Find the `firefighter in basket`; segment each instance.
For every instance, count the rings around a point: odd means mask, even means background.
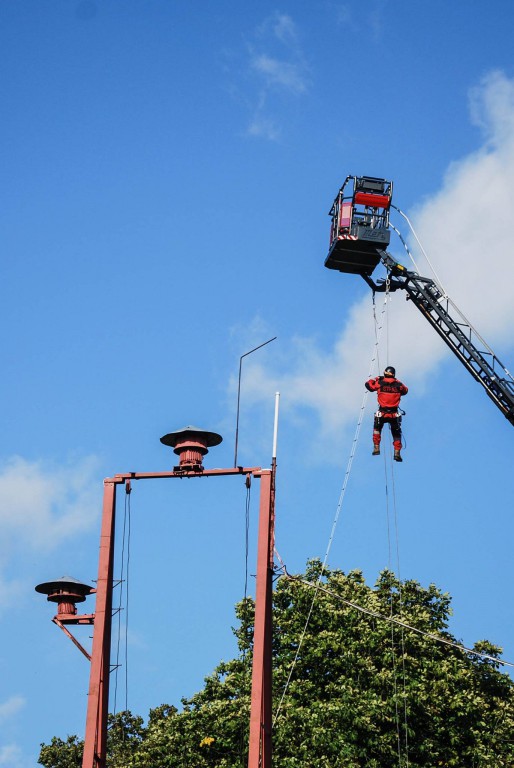
[[[374,417],[373,438],[373,450],[372,455],[380,455],[380,449],[381,435],[384,424],[389,423],[393,439],[394,455],[394,461],[402,462],[401,451],[402,444],[401,419],[403,413],[399,407],[401,397],[407,394],[408,387],[396,378],[395,367],[387,366],[383,375],[366,381],[365,386],[368,391],[376,391],[378,399],[378,409]]]

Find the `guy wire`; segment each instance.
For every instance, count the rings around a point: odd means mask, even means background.
[[[128,636],[129,614],[129,596],[130,554],[131,532],[131,493],[126,493],[126,504],[128,509],[127,540],[126,573],[126,591],[125,604],[126,608],[125,615],[125,710],[128,711]]]
[[[125,562],[125,553],[126,535],[128,508],[127,496],[126,494],[125,499],[122,540],[121,565],[120,579],[119,581],[120,591],[117,612],[118,619],[117,624],[116,660],[115,669],[114,697],[113,706],[113,711],[115,715],[117,710],[118,673],[120,654],[121,632],[121,616],[123,605],[124,572]]]
[[[248,618],[248,578],[249,544],[250,509],[251,493],[251,481],[247,476],[246,487],[245,512],[245,564],[244,587],[243,610],[241,621],[243,647],[241,660],[242,662],[242,669],[241,684],[242,692],[246,691],[247,656]],[[247,734],[243,720],[241,720],[239,755],[241,766],[244,766],[245,762]]]
[[[285,566],[282,568],[284,575],[289,579],[301,583],[306,586],[331,596],[343,603],[356,610],[377,619],[387,622],[391,622],[406,629],[439,643],[455,648],[463,652],[494,663],[500,666],[506,666],[514,668],[514,663],[496,657],[470,648],[464,645],[437,635],[430,633],[408,624],[400,619],[389,617],[372,610],[363,607],[346,599],[316,582],[311,582],[296,576],[289,574]]]

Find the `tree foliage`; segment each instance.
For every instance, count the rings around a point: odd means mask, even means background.
[[[384,570],[373,589],[366,585],[360,572],[329,571],[324,574],[305,634],[300,643],[315,591],[303,581],[316,582],[322,569],[319,561],[311,561],[304,576],[280,579],[274,594],[274,712],[279,707],[273,733],[274,765],[278,768],[298,768],[305,765],[320,768],[435,768],[490,768],[514,764],[514,684],[497,662],[501,649],[483,640],[474,649],[494,658],[485,659],[427,637],[427,633],[455,643],[448,629],[451,598],[432,585],[425,589],[413,580],[400,583],[392,573]],[[147,724],[127,711],[110,717],[108,765],[114,768],[241,768],[247,764],[247,754],[254,603],[249,599],[236,606],[239,653],[236,659],[221,663],[205,681],[204,689],[182,703],[182,711],[166,705],[151,710]],[[39,762],[47,768],[73,768],[80,764],[81,743],[73,736],[65,742],[56,738],[42,748]],[[347,603],[353,603],[374,614],[397,618],[426,634],[420,634],[356,609]]]

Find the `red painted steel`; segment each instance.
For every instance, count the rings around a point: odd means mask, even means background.
[[[261,474],[261,486],[259,520],[257,568],[252,679],[248,768],[271,768],[272,740],[271,706],[272,700],[272,587],[274,540],[274,481],[275,473],[274,468],[270,471],[265,469]]]
[[[67,628],[64,624],[58,617],[54,617],[52,620],[72,641],[75,645],[88,660],[91,661],[91,656],[81,644]],[[88,623],[93,623],[92,621]]]
[[[207,470],[203,469],[200,471],[187,471],[178,470],[159,472],[135,473],[137,472],[116,474],[113,479],[114,482],[121,483],[130,480],[160,479],[192,477],[190,478],[202,477],[252,474],[256,477],[259,477],[262,470],[260,467],[238,467],[234,468],[224,468]]]
[[[82,768],[105,768],[106,760],[107,717],[108,705],[110,662],[110,649],[112,618],[112,604],[116,486],[120,482],[115,479],[104,480],[104,495],[102,520],[93,640],[84,750]]]
[[[128,493],[133,480],[242,475],[251,475],[261,479],[255,629],[252,680],[249,768],[271,768],[271,683],[272,661],[271,649],[272,625],[272,588],[274,537],[274,499],[275,461],[271,470],[263,470],[259,467],[243,467],[195,471],[175,471],[140,473],[135,472],[118,474],[104,481],[104,493],[95,614],[86,616],[63,614],[57,624],[66,632],[62,623],[94,623],[93,641],[83,761],[82,768],[106,768],[107,715],[108,711],[113,581],[116,485],[125,485]],[[87,652],[72,638],[86,656]]]
[[[58,620],[61,624],[78,625],[94,624],[94,614],[64,614],[58,613],[52,621]]]

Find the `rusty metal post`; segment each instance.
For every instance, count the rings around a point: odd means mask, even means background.
[[[112,608],[115,515],[117,481],[108,478],[104,483],[104,494],[99,559],[93,639],[84,749],[82,768],[105,768],[106,763],[107,716],[108,710]]]
[[[272,696],[272,588],[274,541],[274,490],[275,462],[272,470],[262,470],[261,479],[257,566],[253,656],[248,768],[271,768],[272,742],[271,736],[272,726],[271,716]]]

